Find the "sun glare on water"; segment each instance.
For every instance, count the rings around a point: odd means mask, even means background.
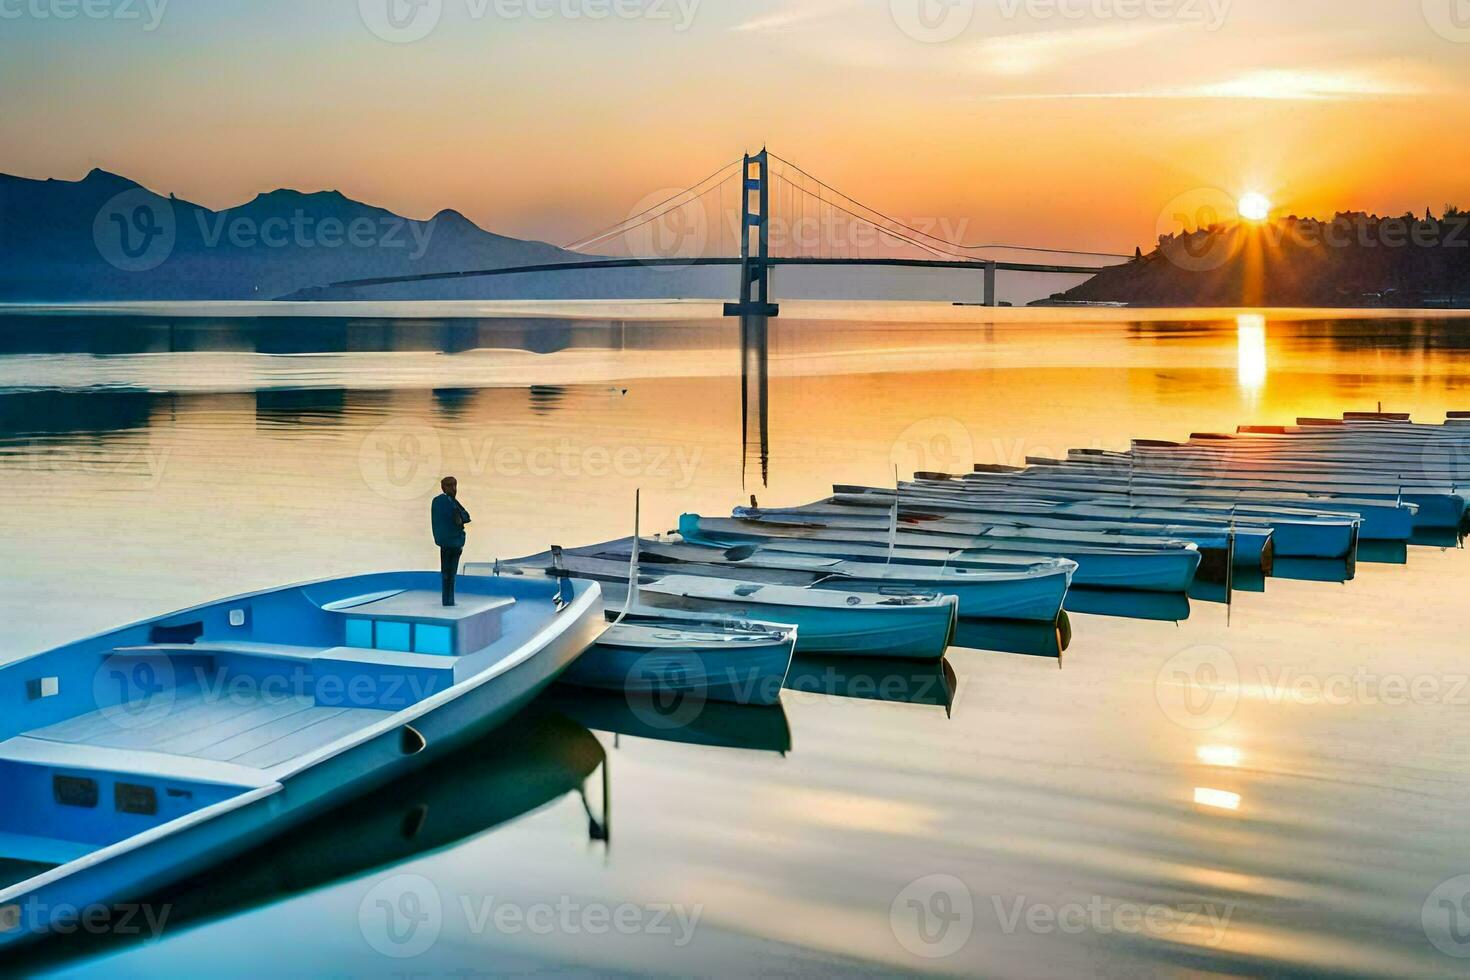
[[[1271,209],[1271,203],[1263,194],[1252,192],[1243,196],[1238,203],[1238,211],[1242,218],[1255,222],[1265,221],[1269,216]]]

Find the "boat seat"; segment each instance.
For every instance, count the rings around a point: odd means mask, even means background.
[[[378,666],[396,666],[438,670],[452,670],[452,664],[442,656],[341,646],[328,648],[236,641],[218,641],[206,640],[190,644],[150,644],[115,648],[114,653],[143,655],[160,654],[223,654],[300,661],[328,660]]]
[[[457,657],[349,647],[324,648],[236,641],[203,641],[190,644],[153,644],[116,648],[115,655],[184,655],[230,657],[307,665],[313,685],[305,693],[319,706],[400,710],[455,684]],[[249,666],[245,673],[257,672]]]
[[[361,597],[344,603],[323,605],[324,612],[346,618],[345,641],[355,648],[368,648],[443,656],[465,656],[490,646],[502,636],[503,615],[516,603],[513,597],[463,594],[455,606],[444,607],[439,592],[409,590],[385,595],[381,598]]]
[[[258,768],[229,761],[80,742],[59,741],[29,733],[0,742],[0,760],[67,771],[99,771],[190,783],[204,783],[253,788],[272,785],[273,781]]]
[[[95,850],[94,845],[46,837],[12,833],[0,832],[0,890],[6,886],[3,867],[7,861],[42,866],[47,869],[71,862]],[[24,880],[39,872],[33,872],[16,879]]]

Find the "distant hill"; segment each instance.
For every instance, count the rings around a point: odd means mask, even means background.
[[[304,288],[343,280],[577,260],[580,256],[548,244],[514,239],[487,232],[457,212],[445,210],[428,221],[415,221],[329,191],[314,194],[282,189],[262,194],[244,205],[219,212],[173,197],[160,196],[123,177],[95,169],[80,181],[34,180],[0,174],[0,302],[70,302],[144,300],[229,300],[274,299]]]
[[[1049,302],[1110,303],[1155,307],[1246,306],[1470,308],[1470,214],[1449,207],[1441,218],[1408,216],[1387,218],[1356,212],[1340,213],[1330,221],[1292,217],[1260,225],[1232,222],[1160,238],[1157,249],[1128,263],[1106,270],[1084,284],[1056,296]]]

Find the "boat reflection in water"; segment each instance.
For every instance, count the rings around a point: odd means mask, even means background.
[[[948,660],[928,663],[882,658],[816,658],[796,657],[784,683],[786,690],[798,696],[814,694],[853,699],[942,707],[948,716],[952,710],[958,686],[956,676]]]
[[[1069,613],[1162,622],[1184,622],[1191,616],[1190,597],[1182,593],[1149,593],[1083,588],[1072,588],[1067,595],[1065,607]]]
[[[214,868],[195,879],[158,894],[139,906],[169,910],[161,938],[169,939],[195,927],[395,865],[478,836],[576,792],[588,814],[588,838],[605,846],[610,842],[609,775],[603,745],[587,728],[537,702],[490,736],[444,758],[406,779],[398,780],[318,818],[256,850]],[[138,930],[83,930],[51,937],[6,963],[0,973],[31,973],[96,954],[114,953],[126,946],[154,939],[140,921]],[[601,769],[601,785],[589,792],[587,782]]]
[[[782,705],[745,705],[705,699],[696,692],[644,695],[556,686],[537,702],[566,715],[585,727],[610,734],[700,746],[786,753],[792,750],[792,740],[788,719]]]
[[[1289,580],[1340,584],[1353,581],[1356,577],[1356,562],[1337,559],[1278,559],[1273,577]]]
[[[1239,569],[1228,580],[1212,581],[1197,580],[1192,584],[1187,594],[1190,600],[1219,604],[1230,604],[1233,600],[1233,593],[1243,593],[1264,594],[1267,590],[1267,576],[1258,571]],[[1291,563],[1300,560],[1277,558],[1274,567],[1290,570]],[[1279,577],[1273,572],[1273,577]]]
[[[1463,525],[1459,528],[1416,528],[1409,543],[1416,546],[1435,547],[1443,549],[1460,547],[1466,536],[1467,527]]]
[[[980,651],[1005,653],[1059,660],[1071,644],[1073,634],[1070,616],[1063,610],[1055,624],[1032,623],[1015,621],[972,619],[959,621],[952,646]]]
[[[1362,541],[1359,545],[1358,558],[1360,562],[1375,564],[1408,565],[1409,548],[1407,542],[1397,541]],[[1458,541],[1452,541],[1449,547],[1457,546]]]

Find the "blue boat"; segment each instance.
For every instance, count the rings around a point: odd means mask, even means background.
[[[958,601],[954,596],[905,588],[871,592],[815,588],[808,585],[685,574],[665,574],[645,565],[638,570],[636,598],[629,602],[630,563],[557,551],[550,556],[537,556],[489,566],[472,564],[466,567],[479,574],[492,566],[500,577],[570,574],[599,582],[611,607],[645,615],[683,617],[691,615],[741,621],[790,624],[798,629],[797,655],[873,656],[935,661],[942,658],[950,643],[958,616]],[[682,566],[664,566],[679,571]]]
[[[640,600],[651,607],[684,611],[710,611],[741,618],[771,622],[788,621],[799,629],[798,645],[803,654],[865,656],[934,661],[941,659],[952,641],[958,618],[958,600],[953,596],[900,591],[891,595],[804,589],[678,574],[639,587]]]
[[[901,498],[903,514],[935,514],[977,521],[1015,522],[1042,528],[1105,526],[1139,529],[1138,533],[1185,538],[1205,549],[1223,547],[1221,543],[1233,530],[1237,564],[1253,564],[1268,572],[1271,556],[1339,558],[1347,557],[1358,540],[1361,527],[1360,515],[1271,512],[1240,512],[1238,508],[1170,507],[1094,498],[1067,502],[1030,499],[1012,493],[965,491],[962,481],[951,481],[953,488],[905,488]],[[843,487],[833,495],[834,504],[874,507],[892,505],[894,491]],[[1411,521],[1404,522],[1406,535]]]
[[[1194,543],[1203,554],[1215,556],[1221,563],[1232,551],[1235,564],[1267,571],[1274,556],[1273,531],[1267,527],[1242,526],[1233,530],[1227,525],[1206,526],[1196,523],[1133,522],[1108,516],[1058,517],[1046,512],[1046,505],[1005,504],[989,510],[932,498],[905,498],[900,506],[900,528],[915,532],[963,539],[1010,535],[1038,544],[1054,544],[1064,547],[1080,542],[1115,541],[1123,545],[1144,546],[1157,541]],[[776,510],[735,507],[734,518],[780,524],[818,523],[828,526],[886,529],[891,521],[894,493],[838,493],[830,502]],[[1343,534],[1344,547],[1352,540],[1350,523]]]
[[[440,756],[503,723],[559,676],[605,629],[602,595],[596,584],[570,580],[466,579],[458,607],[440,606],[438,573],[401,572],[355,576],[250,594],[151,619],[7,664],[0,671],[0,777],[7,804],[0,814],[0,948],[46,935],[69,911],[105,907],[170,885]]]
[[[1194,580],[1203,556],[1194,544],[1157,538],[1152,546],[1140,547],[1029,542],[1000,532],[978,538],[951,538],[902,530],[894,534],[869,529],[758,522],[686,515],[680,517],[679,534],[685,542],[726,547],[743,544],[759,544],[763,551],[799,549],[805,553],[845,558],[890,560],[895,564],[913,563],[967,568],[970,560],[1016,555],[1061,557],[1078,564],[1072,581],[1076,586],[1183,593]]]
[[[503,727],[403,779],[378,788],[306,822],[289,832],[148,898],[168,910],[166,921],[155,920],[153,929],[138,927],[136,908],[120,907],[117,920],[101,920],[116,928],[77,931],[6,952],[3,972],[34,976],[58,970],[84,970],[100,959],[157,939],[179,937],[213,922],[393,867],[480,836],[566,796],[578,795],[588,817],[586,842],[599,845],[610,841],[610,775],[602,742],[586,728],[537,700]],[[600,793],[588,785],[600,771]],[[594,812],[592,800],[600,796],[600,812]]]
[[[1296,511],[1362,520],[1361,537],[1367,540],[1407,540],[1415,528],[1419,507],[1413,504],[1356,497],[1331,497],[1320,494],[1223,489],[1186,484],[1168,485],[1101,475],[1084,479],[1060,475],[1048,481],[1031,469],[1024,481],[1010,478],[1021,473],[1013,468],[996,467],[961,478],[928,472],[913,484],[904,484],[902,489],[934,489],[1017,500],[1093,503],[1154,508],[1182,508],[1215,512],[1229,519],[1240,517],[1273,517],[1279,513]]]
[[[889,593],[899,589],[956,596],[961,617],[1009,619],[1055,623],[1077,565],[1066,559],[1041,557],[997,559],[982,566],[942,567],[804,556],[772,550],[768,552],[755,545],[725,548],[665,542],[639,543],[643,572],[680,572],[712,577],[737,578],[839,591]],[[576,555],[629,560],[632,542],[626,540],[576,551]]]

